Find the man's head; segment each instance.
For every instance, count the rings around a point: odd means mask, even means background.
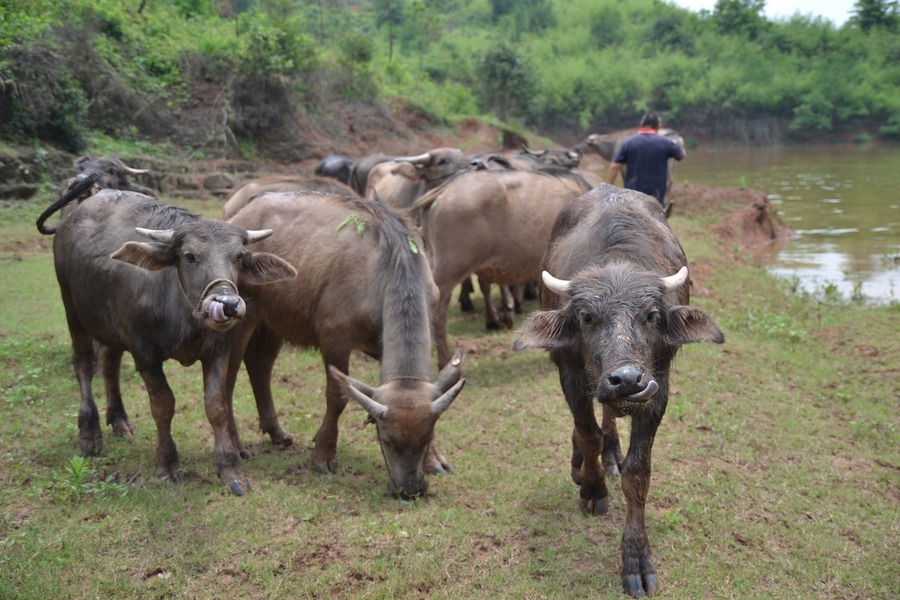
[[[654,112],[646,112],[642,117],[640,123],[640,128],[651,128],[655,130],[659,129],[661,122],[660,116]]]

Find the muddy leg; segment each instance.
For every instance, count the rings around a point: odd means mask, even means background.
[[[256,331],[251,338],[244,354],[244,362],[247,369],[256,402],[261,430],[269,435],[274,445],[282,447],[290,447],[294,441],[293,437],[281,427],[274,404],[271,388],[272,373],[275,362],[282,346],[282,340],[262,325]]]
[[[138,369],[146,386],[150,400],[151,411],[157,427],[156,466],[156,476],[168,482],[183,482],[183,476],[180,467],[176,445],[171,435],[171,424],[175,410],[175,397],[167,382],[161,363],[149,365],[139,365]]]
[[[441,288],[439,301],[432,316],[432,321],[434,336],[434,343],[437,349],[438,361],[438,367],[443,368],[451,359],[451,354],[447,337],[448,315],[448,310],[452,292],[452,287],[449,289],[445,288]]]
[[[659,417],[642,417],[635,415],[632,420],[632,430],[628,452],[623,464],[622,475],[622,486],[627,502],[627,515],[621,545],[623,567],[622,572],[623,589],[632,596],[653,595],[659,588],[655,567],[652,560],[645,522],[645,508],[651,473],[651,451],[656,431],[659,424]]]
[[[123,352],[118,350],[113,350],[101,345],[99,349],[101,367],[106,391],[107,402],[106,423],[112,427],[115,436],[130,437],[136,433],[136,429],[130,421],[123,404],[120,387],[120,371]]]
[[[624,459],[622,452],[616,424],[616,419],[611,410],[604,406],[602,420],[603,441],[602,462],[608,474],[614,476],[619,476],[622,463]]]
[[[484,299],[485,309],[485,328],[488,330],[497,330],[502,327],[499,316],[496,309],[491,302],[491,288],[492,282],[487,278],[479,276],[478,279],[480,290]]]
[[[583,373],[576,370],[569,370],[561,365],[560,376],[562,386],[574,420],[574,428],[572,437],[573,451],[571,462],[573,481],[579,485],[580,506],[585,513],[591,515],[602,515],[607,512],[609,504],[608,492],[605,481],[605,471],[599,460],[602,449],[603,439],[600,427],[597,423],[594,411],[592,394],[584,391],[589,389]]]
[[[64,290],[63,298],[70,335],[72,340],[73,364],[76,379],[79,385],[80,395],[80,402],[78,418],[79,436],[79,446],[81,454],[85,456],[99,455],[102,450],[102,431],[100,427],[99,415],[92,391],[92,381],[94,373],[95,361],[94,340],[85,330],[69,305],[68,299]]]
[[[326,412],[321,425],[314,438],[315,446],[313,454],[313,467],[316,471],[324,473],[336,473],[337,467],[336,448],[339,430],[338,425],[339,418],[346,406],[348,399],[343,393],[339,382],[326,372],[328,365],[332,365],[344,373],[348,373],[350,349],[345,352],[334,352],[327,356],[323,355],[323,360],[325,364],[327,381],[326,388]]]
[[[215,446],[214,459],[216,469],[221,481],[234,495],[241,496],[250,491],[250,482],[243,473],[240,448],[242,447],[234,432],[233,412],[226,392],[229,361],[229,354],[223,347],[220,354],[206,357],[202,361],[204,378],[204,406],[208,420],[212,426]]]
[[[468,276],[462,281],[459,296],[459,301],[461,312],[475,312],[475,307],[473,302],[471,296],[474,291],[474,287],[470,276]]]
[[[512,288],[505,285],[500,285],[500,296],[501,300],[498,312],[498,317],[502,326],[507,329],[512,329],[514,322],[516,310],[515,307],[515,296]]]

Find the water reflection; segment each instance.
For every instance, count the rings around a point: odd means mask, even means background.
[[[676,170],[676,180],[685,183],[735,187],[743,185],[765,191],[782,218],[798,234],[779,253],[770,269],[776,275],[794,280],[805,290],[815,293],[827,288],[840,290],[846,297],[861,296],[877,301],[900,300],[900,163],[900,147],[869,144],[860,146],[802,146],[763,148],[696,148]]]

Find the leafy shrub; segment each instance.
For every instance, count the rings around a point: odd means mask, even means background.
[[[900,141],[900,114],[894,114],[887,120],[886,124],[879,127],[878,133],[883,138],[896,141]]]
[[[8,72],[3,74],[5,85],[0,88],[0,134],[26,141],[38,139],[53,143],[70,152],[77,153],[86,148],[87,134],[87,100],[80,86],[67,67],[63,58],[51,49],[44,46],[25,47],[15,46],[4,52],[2,62],[8,65]]]

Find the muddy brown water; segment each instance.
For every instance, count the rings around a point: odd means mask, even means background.
[[[845,145],[780,146],[768,148],[724,147],[699,147],[689,151],[688,158],[676,167],[676,182],[700,185],[755,188],[764,191],[784,222],[797,233],[775,257],[769,268],[774,275],[794,281],[809,292],[822,293],[827,289],[839,291],[844,297],[858,297],[874,303],[900,301],[900,145],[865,144]]]

